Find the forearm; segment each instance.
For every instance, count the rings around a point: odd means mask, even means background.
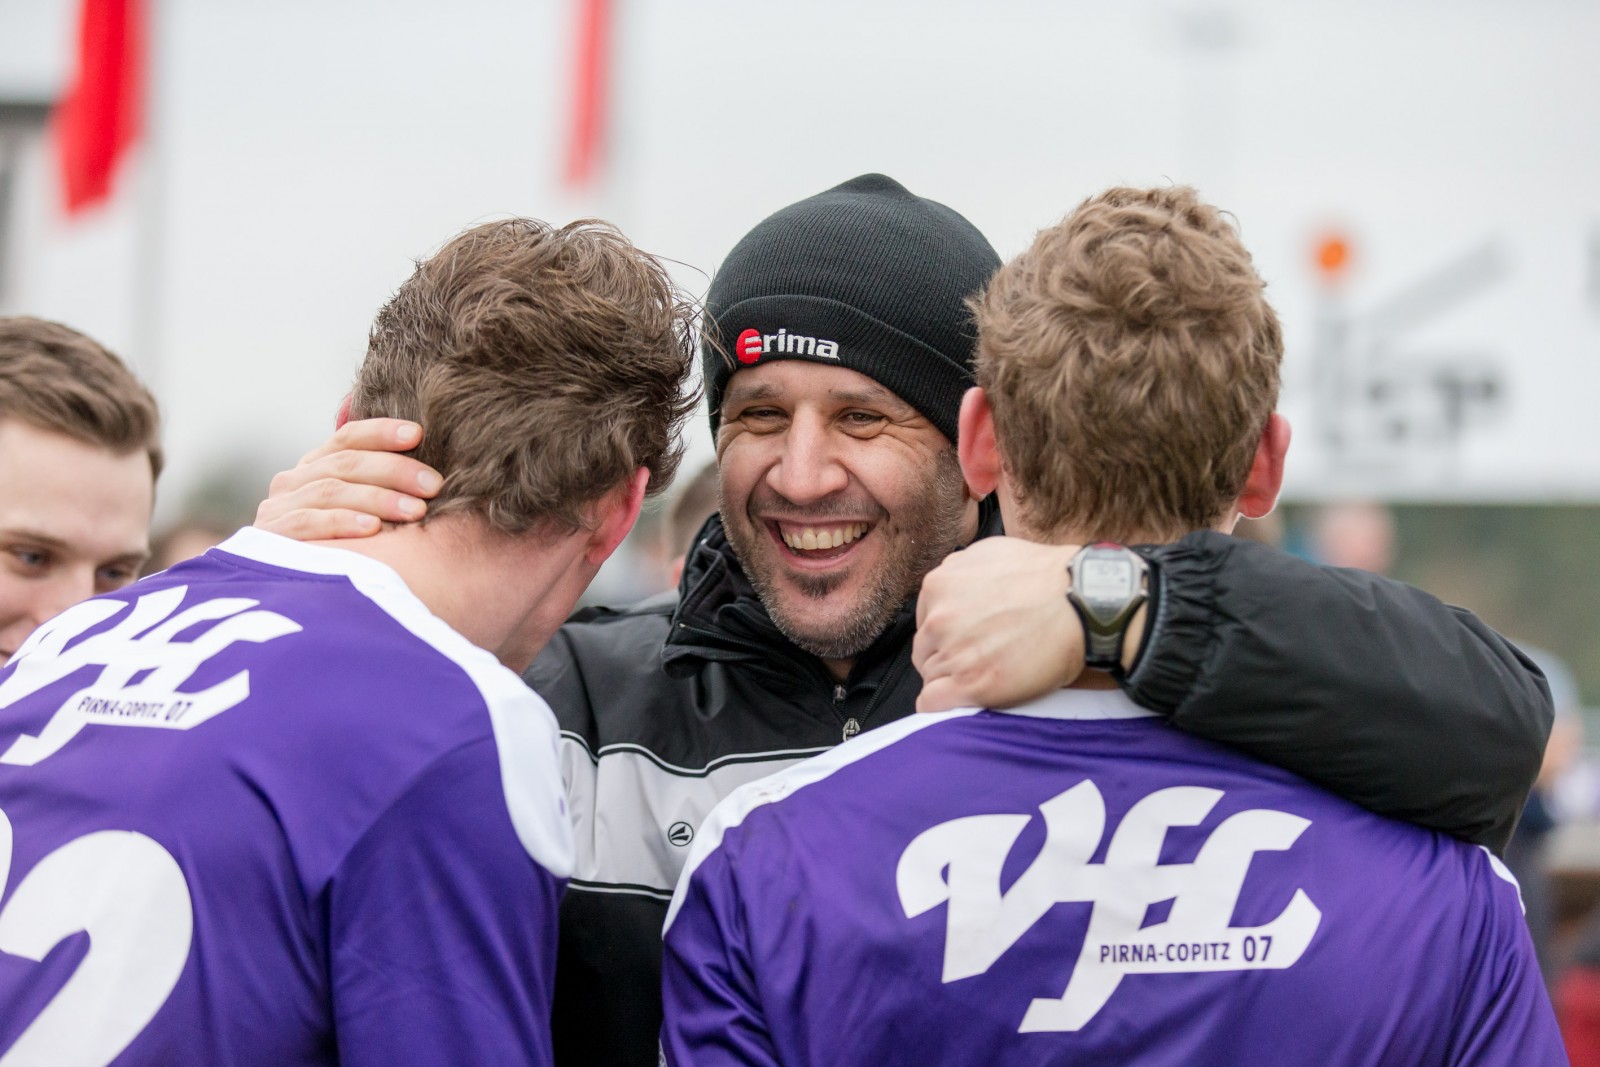
[[[1509,643],[1470,614],[1447,606],[1417,589],[1367,573],[1323,568],[1271,549],[1216,534],[1197,534],[1153,551],[1161,595],[1124,686],[1136,702],[1168,715],[1178,727],[1253,752],[1374,810],[1497,848],[1504,847],[1538,767],[1553,715],[1541,673]]]

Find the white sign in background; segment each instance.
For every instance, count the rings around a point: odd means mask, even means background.
[[[1400,500],[1538,502],[1600,499],[1600,222],[1576,217],[1564,224],[1474,225],[1466,220],[1456,233],[1386,231],[1354,252],[1387,260],[1334,285],[1306,270],[1278,303],[1293,325],[1282,408],[1295,428],[1286,491],[1295,500],[1367,495]]]

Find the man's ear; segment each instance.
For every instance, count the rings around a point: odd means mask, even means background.
[[[603,497],[595,506],[593,514],[598,521],[589,534],[584,557],[589,564],[598,567],[612,554],[633,528],[639,516],[651,472],[642,467],[635,471],[629,482]]]
[[[1002,468],[1002,462],[996,438],[992,413],[985,391],[980,387],[972,387],[964,394],[958,418],[958,458],[968,489],[974,499],[980,500],[993,493],[999,484]]]
[[[349,415],[352,398],[352,394],[347,393],[341,401],[337,412],[336,419],[335,430],[341,429],[349,420]]]
[[[1245,487],[1236,504],[1236,510],[1247,518],[1257,519],[1268,515],[1275,505],[1283,482],[1285,458],[1290,444],[1291,429],[1286,417],[1273,412],[1264,428]]]

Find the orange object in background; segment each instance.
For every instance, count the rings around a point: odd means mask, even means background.
[[[1324,236],[1318,241],[1315,252],[1315,260],[1318,271],[1326,280],[1336,280],[1343,275],[1350,263],[1351,253],[1349,242],[1341,235],[1335,233]]]

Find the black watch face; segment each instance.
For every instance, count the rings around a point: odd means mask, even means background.
[[[1099,558],[1089,557],[1081,560],[1078,569],[1078,593],[1085,607],[1097,616],[1113,617],[1135,596],[1137,575],[1135,566],[1119,554],[1113,558]]]

